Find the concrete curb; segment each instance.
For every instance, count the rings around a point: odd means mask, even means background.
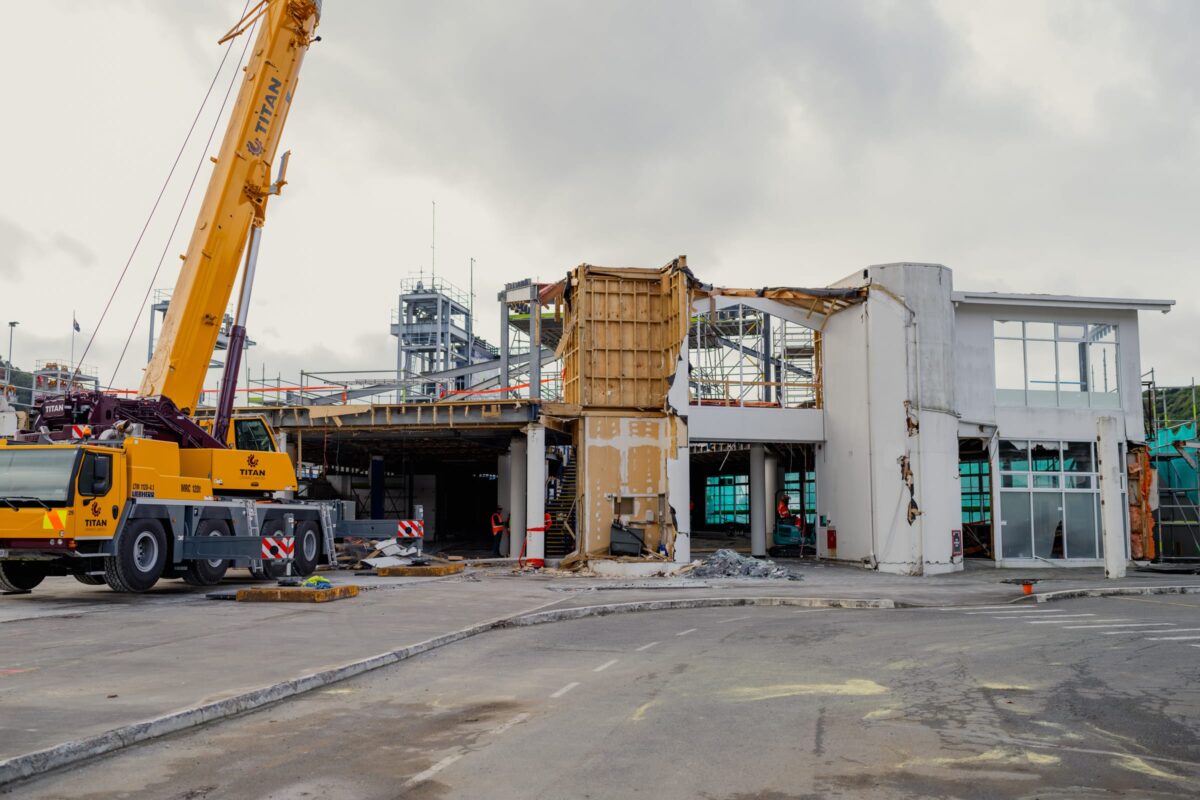
[[[904,606],[891,600],[838,599],[782,597],[726,597],[659,600],[597,605],[547,611],[534,610],[477,624],[415,644],[227,698],[114,729],[103,733],[0,761],[0,789],[19,781],[160,737],[255,710],[422,654],[494,629],[526,626],[615,614],[663,610],[747,606],[790,606],[818,608],[890,609]],[[541,607],[564,602],[562,597]]]
[[[722,598],[693,598],[639,601],[558,609],[516,616],[499,623],[497,627],[518,627],[617,614],[680,609],[751,606],[788,606],[816,608],[891,609],[904,606],[887,599],[847,599],[784,597],[726,597]]]
[[[1032,595],[1037,603],[1043,603],[1066,599],[1091,597],[1149,595],[1160,594],[1200,594],[1200,585],[1177,585],[1170,586],[1116,587],[1106,587],[1063,590]]]

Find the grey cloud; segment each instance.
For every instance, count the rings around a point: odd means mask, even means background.
[[[14,278],[21,274],[21,265],[24,258],[38,249],[37,240],[32,234],[17,224],[0,216],[0,276]]]
[[[1175,296],[1184,301],[1168,318],[1171,332],[1194,327],[1197,247],[1193,217],[1200,204],[1200,89],[1194,31],[1200,29],[1200,5],[1189,2],[1059,2],[1039,7],[1061,47],[1032,50],[1019,34],[999,44],[1010,57],[1061,63],[1075,42],[1113,42],[1102,58],[1128,59],[1134,78],[1105,85],[1105,64],[1071,64],[1081,75],[1096,75],[1094,122],[1087,130],[1072,130],[1048,111],[1042,88],[979,77],[977,44],[930,2],[721,2],[717,0],[638,2],[391,2],[327,1],[321,32],[302,76],[297,120],[316,119],[344,138],[324,142],[321,157],[362,169],[364,143],[371,167],[476,195],[510,235],[513,250],[535,236],[563,261],[530,268],[546,276],[581,260],[654,264],[685,251],[705,279],[727,284],[833,280],[869,262],[914,259],[947,262],[960,286],[982,289]],[[1161,358],[1182,376],[1191,368],[1156,318],[1147,320],[1147,363]],[[422,242],[387,242],[389,252],[425,252]],[[230,20],[243,1],[228,2]]]

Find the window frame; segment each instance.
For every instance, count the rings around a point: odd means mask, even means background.
[[[1121,345],[1120,322],[1072,322],[993,318],[992,323],[992,346],[993,388],[995,404],[1001,407],[1030,407],[1121,409],[1123,401],[1120,361]],[[1031,388],[1030,373],[1030,342],[1035,343],[1050,343],[1054,362],[1053,391]],[[999,342],[1020,342],[1022,389],[1001,387],[1001,362],[998,346]],[[1064,344],[1081,347],[1084,355],[1076,380],[1064,380],[1061,352]],[[1099,352],[1109,353],[1111,348],[1112,366],[1103,370],[1104,386],[1111,373],[1112,390],[1097,390],[1094,384],[1093,353]],[[1052,334],[1047,339],[1045,330],[1030,332],[1030,325],[1051,327]],[[1063,391],[1064,384],[1078,386],[1077,391]],[[1003,328],[1020,325],[1020,334]],[[1115,404],[1101,399],[1116,396]],[[1045,402],[1051,393],[1054,402]],[[1018,393],[1022,401],[1014,402]],[[1083,332],[1082,338],[1077,332],[1081,327]],[[1077,398],[1074,402],[1063,398]],[[1040,377],[1037,383],[1046,383]]]

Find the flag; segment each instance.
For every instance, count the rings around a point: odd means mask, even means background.
[[[81,332],[81,328],[78,322],[73,315],[73,330],[76,332]]]

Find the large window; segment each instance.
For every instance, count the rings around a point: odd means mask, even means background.
[[[705,520],[707,525],[719,526],[732,525],[749,526],[749,475],[742,475],[715,475],[706,477],[705,494]]]
[[[1103,323],[1063,323],[996,320],[994,324],[994,349],[997,405],[1014,406],[1044,406],[1074,408],[1119,408],[1117,357],[1117,325]]]
[[[974,460],[972,461],[959,461],[962,520],[964,524],[977,523],[991,523],[991,487],[990,464],[985,460]]]
[[[1099,488],[1094,450],[1092,442],[1054,442],[1002,440],[999,447],[1001,542],[1001,554],[1004,559],[1028,558],[1055,559],[1094,559],[1102,556],[1099,518]]]

